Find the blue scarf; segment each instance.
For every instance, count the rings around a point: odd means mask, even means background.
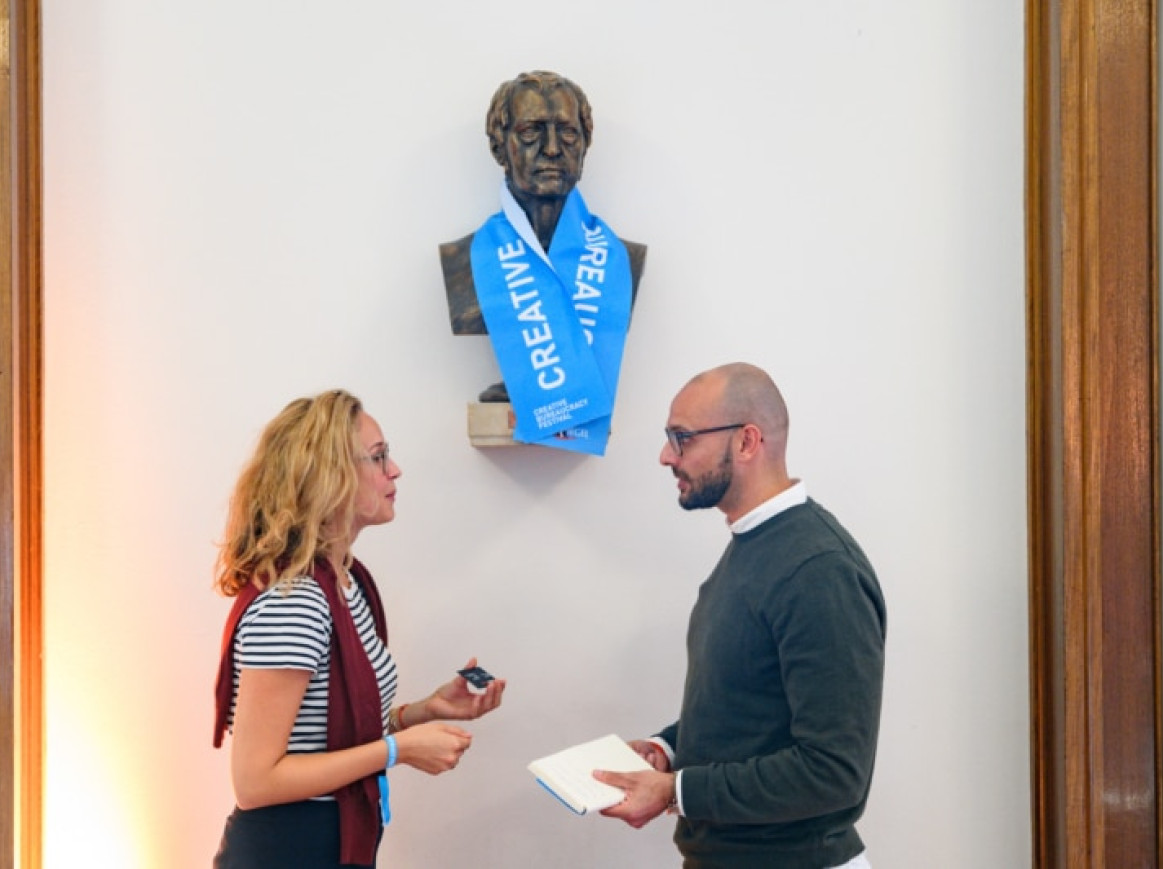
[[[606,224],[590,213],[576,187],[567,198],[548,252],[542,249],[523,210],[503,185],[501,211],[489,218],[474,236],[471,251],[473,276],[481,309],[515,413],[514,440],[596,455],[605,454],[632,300],[632,277],[627,249]]]

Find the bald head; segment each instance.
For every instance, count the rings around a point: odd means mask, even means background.
[[[723,365],[698,374],[686,386],[706,389],[707,399],[716,405],[716,415],[725,420],[754,423],[762,431],[766,451],[782,462],[786,452],[789,423],[787,407],[777,386],[765,371],[752,364],[738,362]]]
[[[717,506],[731,522],[793,485],[786,468],[788,413],[781,394],[768,374],[754,365],[733,362],[698,374],[681,389],[672,402],[666,428],[668,436],[659,458],[661,464],[670,468],[679,482],[680,503],[686,510]]]

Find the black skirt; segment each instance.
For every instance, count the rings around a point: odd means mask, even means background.
[[[250,810],[235,809],[227,819],[221,843],[213,862],[214,869],[362,869],[374,869],[374,865],[340,864],[338,804],[331,800],[308,800]]]

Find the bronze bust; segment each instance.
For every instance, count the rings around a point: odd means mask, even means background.
[[[492,155],[505,171],[505,185],[523,210],[544,250],[549,248],[567,197],[580,180],[584,159],[592,138],[592,111],[586,96],[576,84],[553,72],[537,71],[524,73],[500,85],[492,99],[485,124]],[[487,334],[474,283],[470,253],[475,232],[439,247],[451,325],[455,335]],[[622,240],[630,259],[633,298],[637,292],[646,257],[646,245]],[[509,401],[503,381],[489,387],[478,396],[481,402]]]

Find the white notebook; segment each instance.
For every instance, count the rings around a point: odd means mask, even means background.
[[[571,810],[580,815],[608,808],[622,801],[624,794],[621,789],[600,782],[593,778],[592,772],[597,769],[620,772],[650,770],[651,766],[617,735],[610,735],[571,747],[531,762],[528,767],[542,786]]]

